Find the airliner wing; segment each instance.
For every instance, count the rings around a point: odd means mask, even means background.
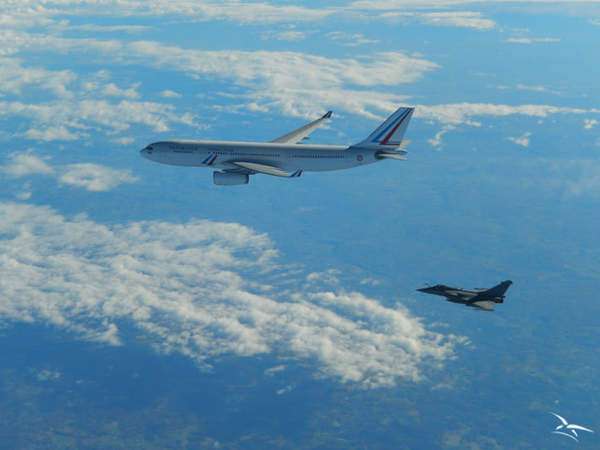
[[[231,164],[243,169],[247,170],[249,174],[260,173],[273,176],[286,177],[299,177],[302,173],[302,169],[297,170],[292,173],[287,172],[281,169],[274,166],[269,165],[250,162],[236,161],[232,161]]]
[[[320,126],[332,116],[332,111],[328,111],[325,115],[318,119],[296,130],[271,141],[271,143],[297,144],[301,143],[302,140],[310,135],[310,133]]]
[[[551,412],[551,414],[558,418],[562,423],[564,425],[568,425],[568,423],[564,418],[559,415],[555,413]]]
[[[568,429],[573,430],[573,429],[585,431],[593,433],[594,431],[590,429],[578,425],[570,424],[567,427]]]

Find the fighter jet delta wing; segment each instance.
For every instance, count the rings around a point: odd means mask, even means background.
[[[465,303],[469,306],[473,306],[486,311],[494,311],[494,307],[495,303],[494,302],[487,300],[489,301],[480,301]]]
[[[304,139],[308,137],[310,133],[320,126],[326,121],[330,119],[332,115],[332,111],[328,111],[327,113],[320,118],[296,130],[271,141],[271,143],[294,144],[294,143],[299,144]]]

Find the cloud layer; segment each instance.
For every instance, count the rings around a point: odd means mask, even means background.
[[[89,191],[97,192],[108,191],[124,183],[134,183],[139,179],[131,174],[131,170],[121,170],[91,163],[79,163],[60,166],[52,166],[47,163],[47,158],[38,157],[30,151],[25,152],[15,152],[8,155],[8,163],[0,168],[0,173],[4,173],[10,177],[17,178],[32,175],[46,175],[55,177],[62,184],[71,185],[83,188]]]
[[[301,358],[310,362],[316,375],[354,383],[366,388],[393,385],[400,379],[416,381],[422,378],[424,367],[438,366],[453,355],[453,349],[462,339],[428,330],[402,306],[389,308],[359,293],[313,291],[309,286],[285,292],[269,284],[270,274],[281,272],[276,263],[276,251],[268,237],[238,224],[197,221],[180,224],[155,221],[108,227],[81,216],[69,219],[48,208],[24,204],[2,203],[0,207],[0,291],[0,317],[5,320],[44,323],[68,330],[84,338],[115,345],[126,343],[130,336],[120,330],[131,326],[159,351],[183,353],[207,369],[218,356],[230,355],[249,356],[261,354]]]
[[[463,103],[432,105],[422,105],[418,106],[415,112],[415,116],[433,120],[446,124],[458,124],[465,123],[470,124],[471,118],[488,116],[501,117],[513,115],[518,115],[543,118],[556,114],[587,114],[591,113],[596,114],[600,113],[600,109],[589,109],[530,104],[518,105],[493,104],[489,103],[469,103],[465,102]]]

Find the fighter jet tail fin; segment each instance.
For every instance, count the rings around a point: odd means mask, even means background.
[[[504,295],[504,294],[508,289],[512,283],[512,281],[508,280],[502,282],[496,286],[489,289],[488,293],[496,295]]]
[[[495,286],[485,291],[480,292],[476,298],[496,298],[502,300],[505,293],[513,282],[509,280],[506,280]]]
[[[354,147],[377,149],[393,152],[397,149],[401,148],[403,143],[402,139],[408,126],[409,122],[414,111],[414,108],[402,107],[397,110],[371,134],[363,141],[353,146]]]

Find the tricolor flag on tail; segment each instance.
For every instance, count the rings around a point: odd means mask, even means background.
[[[407,128],[411,117],[415,108],[400,108],[394,113],[365,140],[352,147],[371,148],[379,148],[388,150],[392,150],[402,145],[402,139]]]

